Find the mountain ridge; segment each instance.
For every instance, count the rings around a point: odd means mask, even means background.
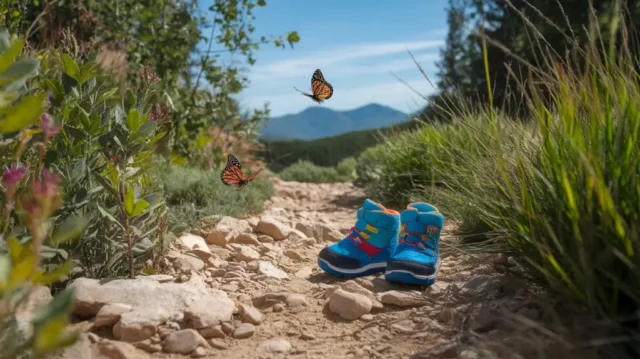
[[[355,131],[387,127],[391,125],[407,121],[409,115],[389,107],[375,103],[371,103],[354,109],[343,111],[338,111],[322,106],[312,106],[294,114],[289,114],[271,118],[266,124],[262,124],[260,128],[262,138],[282,138],[304,140],[312,140],[339,135],[345,133]]]

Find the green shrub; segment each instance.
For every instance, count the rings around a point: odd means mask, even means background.
[[[357,162],[355,158],[351,157],[347,157],[338,163],[336,167],[336,171],[340,177],[350,180],[354,180],[356,175],[355,170]]]
[[[221,168],[212,171],[177,166],[168,164],[164,164],[158,168],[157,177],[161,180],[164,190],[168,207],[169,229],[175,232],[187,231],[198,226],[202,218],[215,215],[241,216],[260,212],[263,208],[263,202],[273,195],[272,181],[262,172],[256,179],[242,189],[237,191],[234,186],[225,186],[220,179]]]
[[[335,168],[325,167],[318,166],[309,161],[300,160],[294,164],[289,166],[279,173],[280,178],[287,181],[292,181],[314,183],[322,183],[345,182],[349,181],[353,179],[353,170],[349,170],[353,167],[353,160],[347,159],[340,163],[342,172],[338,172]]]
[[[1,81],[0,100],[0,158],[3,170],[0,194],[1,211],[0,218],[0,346],[2,350],[0,358],[43,357],[73,343],[76,338],[76,333],[64,330],[69,321],[73,295],[72,290],[62,290],[34,316],[30,323],[33,329],[23,333],[18,323],[17,313],[29,298],[35,285],[50,285],[69,273],[73,265],[63,253],[63,258],[58,265],[43,266],[48,254],[55,253],[57,247],[73,241],[83,234],[89,222],[88,217],[78,214],[67,216],[63,221],[55,221],[51,219],[61,205],[62,201],[60,183],[62,178],[56,172],[46,168],[43,153],[40,149],[45,149],[59,132],[48,115],[44,114],[45,92],[40,89],[25,91],[24,85],[38,70],[38,61],[30,57],[18,57],[24,45],[24,39],[11,39],[5,30],[0,30],[0,75]]]

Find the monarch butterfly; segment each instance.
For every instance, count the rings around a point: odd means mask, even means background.
[[[241,165],[237,158],[233,154],[229,154],[227,158],[227,164],[220,174],[221,181],[226,185],[235,185],[237,190],[241,189],[255,179],[262,170],[262,168],[250,175],[246,178],[244,178],[244,175],[241,169]]]
[[[305,93],[295,87],[293,88],[320,104],[324,101],[332,97],[333,91],[332,85],[325,80],[323,75],[320,69],[316,69],[313,74],[311,81],[311,86],[312,94]]]

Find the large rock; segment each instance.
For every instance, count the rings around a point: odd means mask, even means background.
[[[134,309],[158,306],[162,306],[169,314],[169,318],[184,318],[191,321],[195,330],[231,320],[235,306],[234,302],[222,291],[208,288],[200,283],[191,283],[202,279],[197,276],[192,276],[192,281],[185,283],[161,283],[152,280],[138,279],[99,280],[86,278],[79,278],[70,285],[75,291],[75,298],[73,308],[73,313],[85,316],[95,316],[104,305],[116,303],[130,304]]]

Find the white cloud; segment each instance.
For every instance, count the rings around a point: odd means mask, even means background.
[[[407,50],[416,51],[435,48],[444,44],[443,40],[431,40],[429,41],[397,42],[374,43],[346,46],[325,51],[320,51],[309,56],[279,61],[261,66],[257,66],[253,69],[251,78],[253,82],[305,75],[309,75],[310,69],[314,69],[320,66],[324,68],[331,67],[339,68],[345,66],[334,66],[352,60],[378,57],[403,52]]]
[[[321,105],[336,110],[350,110],[372,102],[392,107],[407,113],[417,110],[426,105],[426,101],[403,83],[398,80],[337,90],[332,98]],[[290,113],[297,113],[308,107],[316,105],[310,99],[295,92],[284,94],[274,94],[247,98],[243,105],[254,108],[260,107],[266,102],[270,102],[271,115],[275,117]],[[424,96],[430,95],[434,91],[425,78],[415,78],[411,80],[404,79],[407,84]]]

